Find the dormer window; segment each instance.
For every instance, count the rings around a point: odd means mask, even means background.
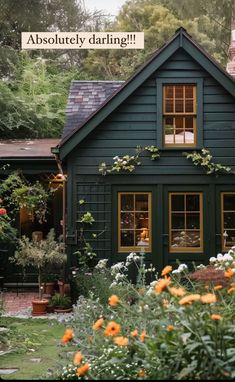
[[[197,113],[196,108],[196,86],[192,84],[176,85],[170,84],[163,86],[163,112],[164,146],[167,147],[183,146],[190,147],[190,146],[195,147],[196,143]]]

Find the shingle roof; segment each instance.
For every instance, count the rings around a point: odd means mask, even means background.
[[[55,146],[59,143],[60,139],[35,139],[31,140],[0,140],[0,158],[4,159],[5,158],[17,158],[21,159],[26,158],[53,158],[53,154],[51,152],[51,147]]]
[[[92,113],[96,111],[105,101],[109,97],[117,91],[123,83],[123,81],[76,81],[71,82],[70,90],[66,112],[66,120],[65,125],[62,136],[62,139],[71,134],[73,131],[78,129]]]

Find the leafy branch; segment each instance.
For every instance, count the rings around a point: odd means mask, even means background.
[[[146,151],[150,154],[151,160],[155,160],[159,158],[160,156],[158,149],[154,146],[153,145],[149,146],[145,146],[143,149],[141,146],[137,146],[135,155],[129,156],[131,155],[125,155],[122,157],[116,156],[113,158],[113,162],[114,161],[112,165],[107,165],[106,162],[102,162],[99,166],[99,173],[104,176],[111,173],[118,173],[122,171],[127,172],[132,172],[135,170],[136,166],[140,166],[141,165],[140,156]]]
[[[194,151],[193,153],[184,152],[183,155],[188,159],[190,159],[195,166],[200,166],[205,170],[207,174],[211,174],[216,173],[216,174],[221,173],[234,173],[230,167],[224,166],[218,163],[215,163],[212,161],[213,157],[210,152],[209,150],[203,149],[202,148],[201,153],[199,153]]]

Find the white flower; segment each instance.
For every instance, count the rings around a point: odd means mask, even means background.
[[[172,274],[179,274],[181,272],[177,269],[176,269],[172,271]]]
[[[184,264],[180,264],[178,268],[179,272],[181,272],[189,268],[188,267],[187,265],[183,263]]]
[[[214,257],[211,257],[209,260],[210,263],[213,263],[217,261],[218,260]]]
[[[117,282],[113,281],[115,282],[111,283],[109,288],[111,288],[117,286]]]
[[[97,269],[102,269],[106,268],[106,267],[108,260],[109,259],[101,259],[97,264],[95,267]]]
[[[217,260],[219,261],[223,261],[223,256],[220,252],[218,255],[217,253]]]
[[[233,257],[228,253],[225,253],[224,257],[223,255],[223,261],[233,261]]]

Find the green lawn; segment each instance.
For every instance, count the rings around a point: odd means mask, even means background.
[[[0,350],[9,350],[12,352],[5,355],[0,355],[0,368],[15,368],[19,370],[11,375],[0,375],[5,380],[9,380],[13,379],[20,380],[26,380],[39,379],[46,375],[48,370],[52,368],[55,370],[56,363],[64,361],[59,356],[63,351],[60,341],[65,329],[65,324],[58,323],[56,320],[40,319],[24,319],[0,317],[0,327],[5,326],[10,329],[7,336],[0,333]],[[40,363],[30,360],[38,358],[42,359]],[[65,351],[68,351],[67,346]]]

